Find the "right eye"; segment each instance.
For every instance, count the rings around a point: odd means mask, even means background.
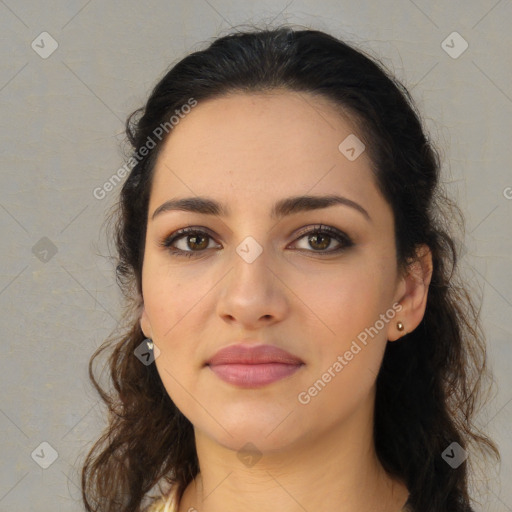
[[[159,245],[163,247],[166,247],[173,256],[177,256],[194,257],[204,252],[206,249],[211,248],[208,240],[212,240],[211,234],[201,229],[193,227],[187,227],[176,231],[162,240]],[[182,248],[177,248],[173,246],[177,241],[181,241],[182,238],[184,240]]]

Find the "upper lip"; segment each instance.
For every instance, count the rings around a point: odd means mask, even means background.
[[[254,364],[277,363],[298,365],[303,364],[302,360],[286,351],[276,346],[267,344],[249,345],[245,342],[231,345],[221,349],[205,363],[207,365],[236,364]]]

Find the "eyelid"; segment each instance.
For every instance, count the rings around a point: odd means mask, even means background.
[[[318,232],[324,232],[344,238],[347,242],[352,241],[348,234],[341,230],[332,226],[327,225],[319,223],[320,224],[315,224],[306,226],[300,229],[299,232],[294,235],[296,239],[301,238],[306,235]]]

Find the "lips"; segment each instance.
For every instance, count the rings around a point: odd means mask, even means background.
[[[271,383],[293,374],[305,364],[301,359],[284,350],[272,345],[265,345],[247,346],[247,341],[242,344],[231,345],[220,350],[205,363],[218,377],[227,382],[242,387],[260,387]]]
[[[303,364],[302,360],[284,350],[272,345],[263,345],[251,346],[238,344],[226,347],[218,351],[212,358],[207,361],[206,365],[235,364],[254,364],[277,363],[290,364],[294,365],[299,364]]]

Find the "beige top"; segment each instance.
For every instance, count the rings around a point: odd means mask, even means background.
[[[178,506],[176,492],[177,488],[173,488],[168,496],[161,498],[153,503],[147,512],[178,512]]]
[[[175,490],[171,490],[171,491],[167,497],[163,497],[158,500],[154,502],[147,512],[178,512],[178,507],[177,498]],[[400,512],[411,512],[406,503]]]

